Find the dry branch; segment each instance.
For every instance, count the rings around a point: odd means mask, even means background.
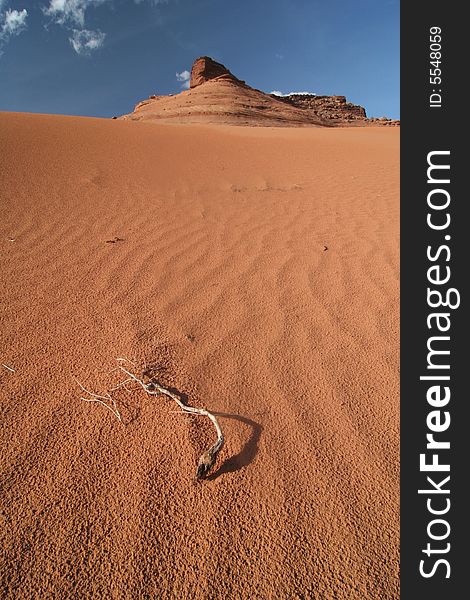
[[[74,378],[76,382],[84,392],[90,396],[89,398],[81,397],[80,399],[86,402],[95,402],[100,404],[104,406],[114,414],[122,424],[122,419],[119,411],[116,404],[115,400],[111,397],[109,393],[104,396],[96,394],[86,389],[79,381]]]
[[[123,367],[118,367],[129,377],[142,386],[145,391],[151,395],[165,394],[176,402],[183,412],[208,417],[215,427],[217,434],[217,439],[216,443],[203,453],[199,458],[196,475],[196,479],[202,479],[206,477],[216,462],[217,456],[224,444],[224,437],[221,429],[216,417],[206,409],[188,406],[182,402],[181,398],[175,393],[162,386],[153,379],[146,383]]]
[[[120,365],[112,371],[120,370],[128,377],[111,389],[104,395],[96,394],[88,390],[77,380],[75,380],[80,387],[89,397],[81,397],[81,400],[88,402],[96,402],[102,404],[116,416],[120,422],[123,422],[119,411],[115,401],[112,397],[111,393],[123,387],[127,391],[133,391],[126,386],[132,382],[139,385],[150,395],[164,394],[174,400],[183,412],[209,418],[215,427],[217,434],[217,441],[207,450],[203,452],[199,459],[197,467],[196,476],[198,480],[203,479],[207,476],[214,465],[218,455],[224,444],[224,437],[220,426],[215,415],[204,408],[197,408],[186,405],[178,394],[162,386],[152,377],[147,383],[137,376]],[[131,363],[128,359],[118,358],[120,362],[125,361]],[[146,375],[144,370],[142,377]]]

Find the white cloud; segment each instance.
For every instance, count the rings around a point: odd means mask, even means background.
[[[10,36],[11,35],[16,35],[20,33],[26,28],[26,19],[28,14],[26,9],[20,10],[22,11],[8,9],[5,13],[1,18],[3,22],[2,25],[2,34]]]
[[[85,13],[88,8],[102,4],[110,0],[49,0],[49,7],[43,7],[44,14],[52,19],[52,21],[60,25],[76,25],[83,27],[85,23]]]
[[[316,95],[315,93],[311,92],[302,91],[298,91],[286,93],[282,93],[281,91],[275,90],[270,92],[271,94],[282,97],[285,97],[293,95]]]
[[[184,89],[189,89],[190,85],[190,81],[191,73],[187,70],[185,70],[180,73],[176,72],[176,77],[177,81],[181,83],[181,88]]]
[[[69,40],[76,53],[80,55],[89,55],[94,50],[98,49],[103,45],[106,34],[98,30],[94,31],[83,29],[85,30],[79,30],[73,29],[73,36]]]
[[[85,27],[86,12],[89,8],[99,6],[112,0],[49,0],[48,6],[43,7],[43,12],[54,23],[72,31],[72,35],[69,38],[70,43],[75,52],[80,55],[88,55],[93,51],[103,46],[106,34],[98,30],[90,30]]]
[[[176,73],[176,77],[178,81],[182,82],[187,81],[190,77],[190,72],[186,70],[185,70],[180,73]]]
[[[18,10],[7,9],[4,13],[0,12],[0,58],[3,53],[3,48],[12,36],[18,35],[27,28],[26,21],[28,14],[26,9]],[[5,4],[4,0],[0,0],[0,9],[1,11]]]
[[[77,54],[87,54],[103,46],[106,34],[98,30],[87,29],[87,13],[88,9],[106,4],[113,4],[114,0],[42,0],[42,12],[48,19],[49,24],[53,23],[63,27],[70,32],[69,41]],[[0,0],[0,57],[2,53],[2,49],[11,37],[19,34],[27,28],[26,22],[29,12],[25,9],[5,9],[9,4],[9,0]],[[135,5],[145,2],[154,6],[167,4],[170,0],[134,0]],[[189,78],[181,80],[183,88],[189,88]]]

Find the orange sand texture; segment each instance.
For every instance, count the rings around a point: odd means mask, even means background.
[[[398,171],[399,131],[386,128],[261,128],[141,123],[84,118],[19,114],[0,114],[1,225],[0,402],[1,465],[0,568],[2,598],[184,599],[398,599],[398,333]],[[120,389],[115,396],[124,424],[100,404],[83,402],[77,381],[100,394],[123,379],[115,369],[118,356],[133,360],[138,371],[151,362],[158,368],[160,382],[187,394],[189,403],[217,412],[227,440],[210,479],[195,482],[196,458],[216,440],[208,419],[184,416],[169,398]]]

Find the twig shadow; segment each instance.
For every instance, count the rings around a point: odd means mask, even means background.
[[[181,392],[180,390],[176,388],[171,386],[167,386],[167,389],[171,392],[179,397],[182,403],[186,406],[190,406],[189,401],[189,397],[185,392]]]
[[[259,441],[263,428],[260,424],[248,418],[239,415],[224,413],[214,413],[215,417],[228,418],[236,420],[247,425],[251,428],[251,434],[249,438],[242,447],[239,453],[225,460],[218,470],[206,479],[210,481],[226,473],[230,473],[238,471],[243,467],[249,465],[253,460],[257,454]]]

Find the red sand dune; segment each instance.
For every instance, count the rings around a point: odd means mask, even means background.
[[[1,467],[0,566],[2,598],[23,598],[374,599],[398,599],[398,484],[399,479],[398,330],[398,130],[385,128],[256,128],[154,124],[26,114],[0,114],[1,225],[0,402]],[[101,405],[83,402],[77,381],[101,394],[121,378],[113,370],[119,357],[157,365],[161,382],[186,394],[191,404],[218,412],[227,441],[211,478],[199,483],[193,479],[198,455],[214,441],[214,431],[206,419],[184,417],[167,397],[148,397],[142,389],[115,395],[124,424]]]

